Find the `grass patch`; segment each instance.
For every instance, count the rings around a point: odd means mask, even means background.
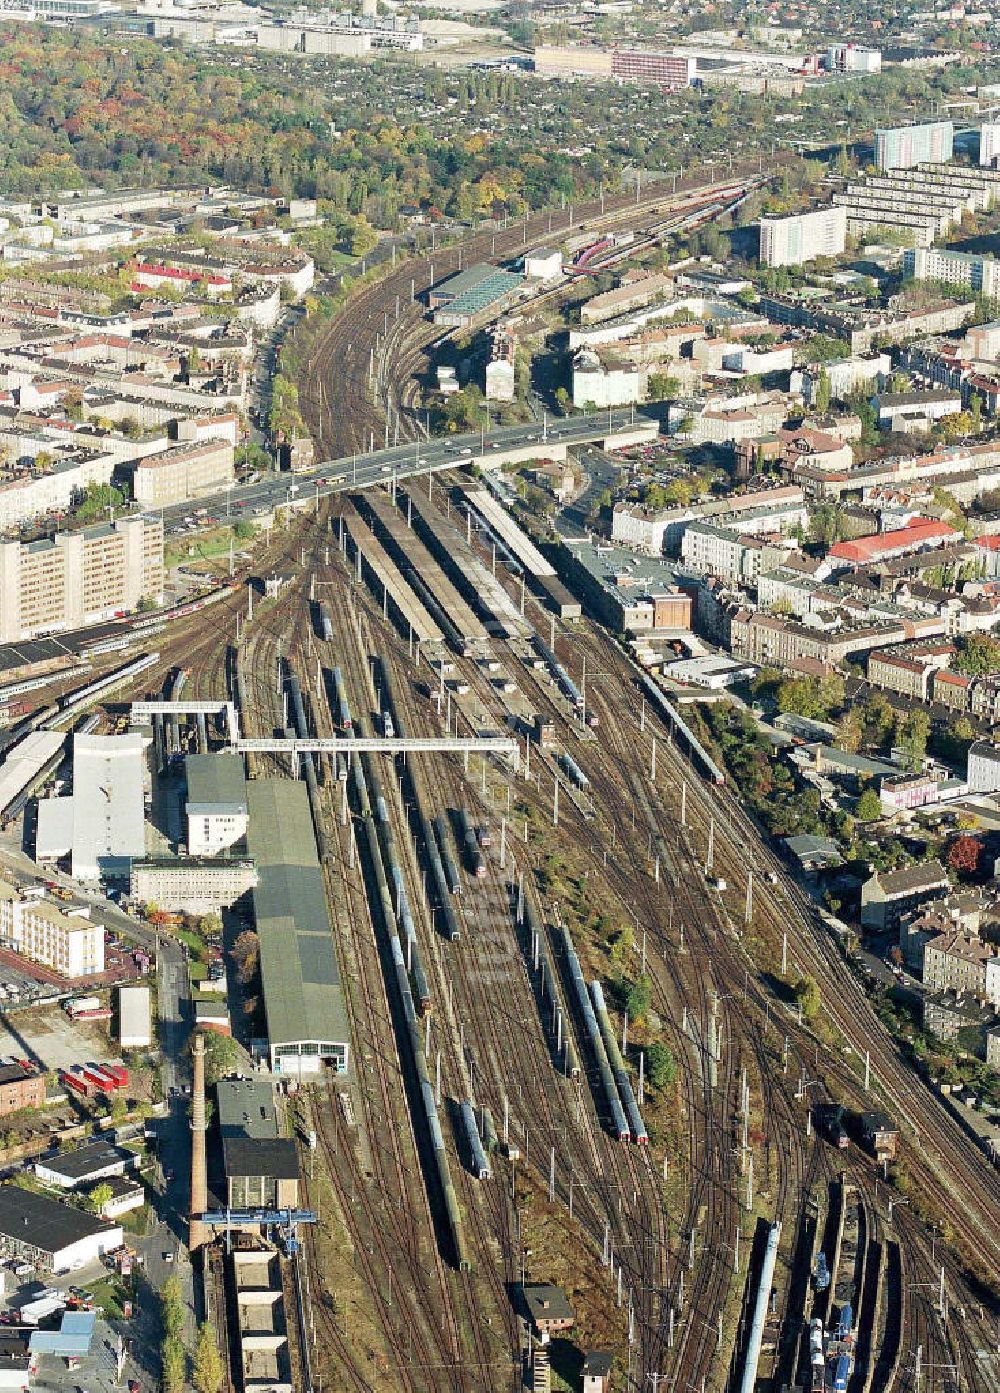
[[[100,1309],[106,1319],[122,1319],[124,1311],[123,1302],[129,1298],[129,1290],[122,1281],[113,1277],[108,1277],[88,1286],[93,1298],[95,1306]]]

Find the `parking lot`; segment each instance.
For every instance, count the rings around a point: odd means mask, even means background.
[[[106,1061],[112,1057],[107,1034],[101,1030],[98,1022],[74,1022],[57,1006],[50,1006],[24,1011],[5,1012],[0,1015],[0,1057],[24,1058],[37,1063],[47,1070],[66,1068],[90,1060]],[[0,979],[6,974],[0,969]]]

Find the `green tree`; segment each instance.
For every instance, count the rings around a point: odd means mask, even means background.
[[[163,1340],[161,1346],[162,1386],[165,1393],[182,1393],[185,1384],[186,1368],[186,1358],[183,1345],[178,1335],[169,1333]]]
[[[252,539],[256,534],[256,526],[248,520],[244,519],[240,519],[233,527],[233,532],[234,536],[237,540],[244,541]]]
[[[161,1322],[167,1337],[179,1337],[184,1325],[184,1306],[182,1289],[180,1280],[174,1273],[166,1278],[160,1291]]]
[[[82,500],[76,508],[77,515],[84,520],[91,520],[103,517],[109,509],[116,509],[125,506],[127,499],[125,493],[110,484],[90,483],[87,488]]]
[[[917,772],[921,769],[926,750],[931,727],[930,717],[925,711],[917,709],[908,713],[900,724],[897,730],[897,742],[904,751],[907,768],[912,772]]]
[[[881,803],[878,793],[872,788],[866,788],[859,797],[855,810],[857,819],[862,822],[872,822],[878,820],[882,815]]]
[[[813,395],[813,403],[817,412],[824,414],[829,410],[831,399],[831,387],[829,374],[824,366],[818,374]]]
[[[837,723],[837,732],[835,738],[835,744],[842,750],[849,753],[856,753],[860,748],[863,737],[863,729],[862,718],[856,709],[850,708],[842,714]]]
[[[644,973],[631,985],[626,997],[626,1010],[631,1021],[644,1021],[651,1007],[652,993],[651,978]]]
[[[223,1379],[223,1367],[214,1333],[207,1321],[200,1326],[194,1355],[192,1381],[197,1393],[219,1393]]]
[[[668,1087],[674,1080],[676,1076],[676,1063],[670,1049],[660,1042],[653,1042],[646,1051],[646,1062],[645,1069],[646,1077],[652,1086],[658,1089]]]
[[[807,974],[797,980],[793,989],[796,1002],[801,1011],[804,1020],[811,1021],[819,1014],[822,1002],[820,989],[818,984],[812,976]]]
[[[676,399],[680,390],[680,383],[677,377],[662,372],[650,374],[648,381],[648,398],[652,401],[671,401]]]
[[[113,1198],[113,1189],[107,1182],[97,1184],[89,1193],[87,1200],[89,1206],[93,1213],[99,1215],[104,1205]]]
[[[959,641],[959,650],[954,659],[952,665],[955,670],[969,676],[981,676],[1000,672],[1000,641],[987,634],[971,634]]]

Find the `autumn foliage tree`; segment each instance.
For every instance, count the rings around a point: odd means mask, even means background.
[[[947,858],[948,864],[952,869],[964,874],[975,874],[978,868],[980,856],[983,848],[982,842],[976,837],[967,834],[958,837],[952,844],[949,850]]]

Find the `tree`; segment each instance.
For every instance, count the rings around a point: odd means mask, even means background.
[[[676,1076],[676,1064],[670,1049],[660,1042],[654,1042],[646,1051],[645,1075],[653,1087],[660,1089],[667,1087],[673,1082]]]
[[[161,1319],[166,1336],[179,1336],[184,1324],[184,1306],[182,1290],[179,1278],[172,1273],[164,1282],[160,1292]]]
[[[952,869],[965,874],[975,874],[983,848],[983,844],[979,838],[964,833],[954,841],[949,849],[947,858],[948,864]]]
[[[177,1334],[169,1334],[163,1340],[161,1346],[162,1386],[165,1393],[180,1393],[184,1389],[186,1370],[186,1358],[183,1345]]]
[[[863,737],[863,728],[861,716],[856,709],[852,708],[844,712],[837,722],[835,744],[842,750],[849,753],[856,753],[860,748]]]
[[[675,400],[679,394],[680,388],[680,383],[677,377],[661,372],[650,374],[648,381],[648,397],[651,401],[670,400]]]
[[[211,1031],[204,1033],[205,1045],[205,1067],[206,1083],[212,1085],[233,1072],[241,1062],[242,1056],[238,1043],[232,1038]]]
[[[650,1009],[652,996],[651,980],[649,976],[645,974],[637,979],[630,987],[626,997],[626,1009],[629,1019],[633,1021],[640,1021],[645,1019]]]
[[[829,374],[825,367],[820,369],[816,382],[813,394],[813,403],[818,413],[824,414],[829,410],[831,399],[831,386]]]
[[[113,1198],[113,1189],[107,1182],[97,1184],[88,1194],[88,1205],[93,1213],[99,1215],[104,1205]]]
[[[868,788],[863,791],[858,800],[855,811],[857,819],[862,822],[873,822],[882,817],[882,808],[878,793],[873,788]]]
[[[247,519],[239,519],[233,527],[233,534],[237,540],[244,541],[252,539],[256,534],[256,526]]]
[[[128,1106],[126,1098],[120,1091],[116,1091],[111,1101],[110,1113],[112,1120],[118,1123],[125,1119],[128,1111]]]
[[[126,496],[122,491],[109,484],[89,483],[81,502],[75,511],[81,519],[88,520],[100,518],[109,510],[124,507],[127,501]]]
[[[796,1003],[800,1009],[804,1020],[811,1021],[818,1015],[822,1002],[820,989],[818,984],[812,976],[807,974],[796,981],[794,988],[794,992]]]
[[[210,1325],[206,1322],[200,1326],[194,1355],[192,1381],[197,1393],[218,1393],[223,1381],[223,1367],[214,1333]]]
[[[259,938],[256,932],[244,929],[238,936],[232,946],[232,956],[237,966],[237,976],[241,985],[246,985],[256,977],[259,963]]]
[[[918,772],[922,767],[931,727],[929,714],[922,710],[913,710],[906,715],[897,730],[897,742],[904,751],[907,767],[912,772]]]
[[[971,634],[960,641],[959,650],[954,659],[952,665],[955,670],[969,676],[981,676],[1000,672],[1000,641],[987,634]]]

